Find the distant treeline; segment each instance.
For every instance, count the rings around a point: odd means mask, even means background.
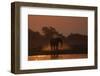
[[[29,52],[34,51],[34,52],[37,51],[41,51],[41,49],[45,44],[49,43],[50,39],[53,35],[53,34],[57,34],[58,35],[63,39],[64,43],[65,43],[69,44],[72,48],[78,50],[82,50],[82,49],[87,51],[88,47],[87,49],[88,40],[88,37],[85,35],[83,35],[75,33],[71,33],[70,35],[66,36],[65,36],[57,31],[55,28],[51,27],[43,27],[42,29],[43,35],[40,34],[40,32],[36,32],[30,29],[28,29],[28,48]]]

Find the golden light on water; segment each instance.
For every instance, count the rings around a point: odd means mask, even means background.
[[[87,58],[87,54],[61,54],[63,55],[58,55],[58,58],[55,59],[72,59],[83,58]],[[36,55],[34,56],[28,56],[28,60],[30,61],[35,60],[51,60],[52,59],[51,56],[53,55]]]

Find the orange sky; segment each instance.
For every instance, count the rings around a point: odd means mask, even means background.
[[[30,29],[36,32],[37,31],[41,33],[42,35],[42,32],[41,28],[45,26],[51,26],[55,28],[55,29],[61,33],[66,36],[70,34],[71,33],[76,33],[83,34],[87,35],[87,31],[88,27],[87,29],[88,25],[87,27],[88,23],[88,18],[86,17],[72,17],[68,16],[70,17],[66,16],[51,16],[37,15],[28,15],[28,25],[29,29]]]

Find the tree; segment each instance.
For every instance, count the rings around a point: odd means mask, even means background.
[[[50,37],[52,37],[53,34],[58,34],[58,33],[55,28],[54,28],[50,26],[51,27],[43,27],[42,30],[45,36]]]

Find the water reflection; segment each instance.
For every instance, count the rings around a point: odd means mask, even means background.
[[[55,56],[57,55],[40,55],[28,56],[28,60],[30,61],[35,60],[50,60],[54,59],[52,60],[57,59],[72,59],[83,58],[87,58],[88,57],[87,54],[63,54],[59,55]]]

